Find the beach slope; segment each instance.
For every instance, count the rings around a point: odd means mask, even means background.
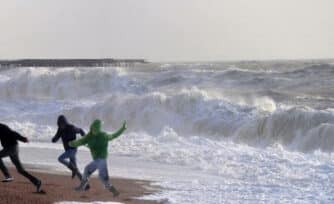
[[[152,187],[149,187],[150,182],[146,181],[134,180],[118,178],[111,178],[112,183],[116,186],[121,193],[119,197],[113,199],[112,193],[104,189],[100,182],[97,178],[91,178],[90,181],[91,189],[86,192],[77,192],[73,189],[78,183],[77,179],[72,180],[70,175],[60,175],[44,173],[31,172],[43,181],[43,188],[46,192],[46,195],[34,193],[35,187],[26,179],[17,173],[16,170],[11,168],[10,171],[15,179],[13,182],[7,183],[0,183],[0,193],[1,203],[6,204],[12,204],[16,203],[27,204],[35,203],[33,204],[55,203],[65,201],[77,201],[84,202],[101,201],[118,202],[126,204],[155,204],[160,203],[155,201],[139,200],[135,198],[153,193]]]

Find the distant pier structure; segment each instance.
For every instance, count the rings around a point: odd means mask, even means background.
[[[143,64],[148,63],[146,60],[142,59],[118,59],[107,58],[103,59],[30,59],[8,60],[0,60],[0,67],[87,67],[118,66],[131,66],[137,64]]]

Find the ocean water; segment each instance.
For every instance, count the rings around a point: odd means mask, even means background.
[[[51,137],[56,133],[56,119],[59,114],[65,114],[71,122],[87,130],[94,119],[99,118],[104,121],[103,128],[111,132],[117,129],[125,119],[128,123],[127,133],[111,144],[109,163],[111,175],[143,179],[150,179],[166,189],[160,193],[146,198],[166,200],[171,203],[334,203],[334,164],[333,160],[334,142],[334,66],[331,62],[311,61],[267,61],[262,62],[188,63],[181,64],[173,63],[167,64],[155,63],[125,67],[108,67],[20,68],[0,69],[0,120],[30,138],[32,144],[22,144],[23,158],[27,165],[36,164],[65,170],[57,161],[57,155],[61,153],[61,145],[50,144]],[[80,169],[91,159],[86,149],[81,148],[79,155]]]

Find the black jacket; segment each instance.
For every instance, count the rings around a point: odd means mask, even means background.
[[[64,116],[59,116],[58,121],[58,129],[56,135],[52,138],[52,142],[54,143],[58,141],[61,137],[63,144],[65,150],[72,149],[76,149],[73,147],[69,146],[69,142],[75,140],[76,140],[76,134],[79,134],[84,137],[85,133],[82,129],[78,128],[73,125],[68,123],[67,120]]]
[[[18,133],[10,129],[7,125],[3,124],[0,123],[0,137],[1,143],[4,149],[5,148],[6,148],[17,145],[18,144],[17,140],[19,140],[23,142],[26,142],[27,140],[26,138],[22,136]]]

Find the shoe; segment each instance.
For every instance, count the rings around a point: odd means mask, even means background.
[[[10,177],[6,177],[6,178],[1,181],[3,182],[10,182],[14,180],[14,178],[9,176]]]
[[[89,180],[84,180],[86,181],[81,181],[80,185],[74,189],[77,191],[85,191],[89,189],[91,187],[86,187],[89,186],[88,181]]]
[[[76,175],[76,170],[73,169],[72,172],[71,178],[74,179]]]
[[[88,184],[86,185],[84,190],[87,191],[90,189],[90,185]]]
[[[72,174],[71,177],[73,180],[74,178],[75,177],[77,173],[77,169],[70,163],[70,165],[68,167],[71,171]]]
[[[39,180],[37,184],[36,185],[36,192],[39,193],[43,193],[44,192],[41,188],[42,184],[43,183]]]
[[[114,197],[116,197],[120,195],[119,191],[117,191],[117,190],[114,186],[110,186],[109,189],[110,192],[112,192]]]

